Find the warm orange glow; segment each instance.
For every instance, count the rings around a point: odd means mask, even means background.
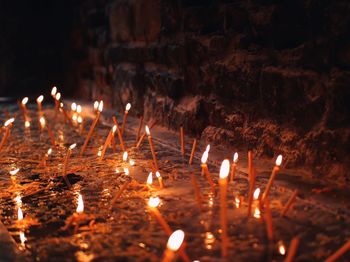
[[[160,200],[159,197],[150,197],[148,203],[149,206],[154,208],[158,206],[160,204]]]
[[[153,181],[153,176],[151,171],[148,176],[146,184],[147,183],[148,185],[152,185]]]
[[[98,111],[101,112],[103,111],[103,105],[104,105],[102,100],[101,100],[98,107]]]
[[[221,165],[219,177],[221,178],[219,179],[226,179],[229,173],[230,169],[230,163],[228,159],[225,159],[222,163]]]
[[[275,166],[280,166],[282,162],[282,155],[278,155],[278,156],[275,163],[277,165]]]
[[[26,105],[29,99],[28,97],[25,97],[23,98],[21,103],[24,105]]]
[[[128,157],[128,154],[126,150],[123,154],[123,161],[126,162]]]
[[[129,175],[129,169],[126,167],[123,168],[124,170],[125,175]]]
[[[82,213],[84,210],[84,206],[83,199],[81,194],[79,194],[78,197],[78,204],[76,210],[77,213]]]
[[[208,156],[208,151],[206,150],[203,154],[201,160],[202,164],[205,164],[207,162]]]
[[[27,119],[25,122],[25,128],[29,128],[31,124],[30,123]]]
[[[51,95],[54,96],[55,96],[57,92],[57,88],[58,87],[54,86],[51,91]]]
[[[77,105],[76,111],[78,111],[76,112],[80,114],[82,111],[82,106],[81,105]]]
[[[238,159],[238,154],[239,153],[235,152],[233,158],[233,162],[236,163],[237,163]]]
[[[76,147],[77,144],[75,143],[71,145],[70,145],[69,149],[72,150]]]
[[[257,206],[254,211],[253,217],[254,216],[256,218],[260,218],[261,217],[261,213],[259,208]]]
[[[61,93],[58,92],[55,96],[56,100],[60,100],[61,96]]]
[[[78,116],[77,115],[75,112],[72,117],[73,122],[74,121],[77,121]]]
[[[61,101],[60,106],[61,109],[62,107],[63,109],[64,105]]]
[[[74,101],[71,105],[71,109],[72,111],[76,111],[77,109],[77,105]]]
[[[117,129],[117,126],[115,124],[112,128],[112,132],[115,133]]]
[[[206,148],[206,151],[209,152],[210,150],[210,144],[208,144]]]
[[[259,188],[255,189],[255,190],[253,194],[254,199],[257,200],[259,198],[260,192],[260,188]]]
[[[52,152],[52,148],[49,148],[47,152],[47,155],[50,155]]]
[[[44,97],[45,96],[41,95],[36,99],[37,103],[42,103],[43,99],[44,101]]]
[[[40,117],[39,122],[40,120],[40,124],[42,128],[45,127],[46,121],[44,117]]]
[[[131,106],[131,105],[132,104],[128,103],[125,108],[125,111],[128,112],[130,110]]]
[[[148,126],[146,124],[145,129],[145,131],[148,136],[150,136],[150,130]]]
[[[157,178],[161,177],[161,175],[157,170],[156,172],[156,176]]]
[[[240,199],[237,197],[235,197],[235,204],[236,208],[239,208],[240,206]]]
[[[22,206],[22,200],[20,195],[19,195],[14,198],[16,199],[14,199],[17,205],[18,206],[20,206],[18,207]]]
[[[24,220],[23,219],[23,213],[21,207],[18,207],[18,213],[17,211],[18,221]]]
[[[24,232],[20,231],[19,235],[20,237],[21,245],[24,246],[25,242],[26,240],[27,242],[27,238],[25,236]]]
[[[181,246],[183,242],[185,234],[184,233],[182,230],[175,230],[170,236],[167,243],[167,248],[173,251],[177,251]]]
[[[98,110],[99,102],[97,101],[95,101],[93,105],[95,111]]]
[[[83,122],[83,118],[80,116],[78,116],[77,121],[78,123],[82,123]]]
[[[11,118],[7,120],[4,124],[5,128],[6,127],[14,122],[15,119],[13,118]]]
[[[19,168],[9,171],[10,175],[15,175],[19,172],[20,168]]]
[[[279,252],[281,255],[285,255],[286,254],[286,250],[284,245],[282,241],[280,241],[279,244],[278,248]]]
[[[129,162],[130,165],[133,166],[135,165],[135,161],[132,159],[130,159]]]

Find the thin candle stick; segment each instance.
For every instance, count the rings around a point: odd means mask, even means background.
[[[138,130],[136,136],[136,141],[137,143],[140,137],[140,134],[143,123],[143,117],[142,115],[139,119],[139,125]]]
[[[267,198],[266,198],[264,202],[265,212],[265,218],[267,234],[269,240],[272,241],[274,237],[273,234],[273,229],[272,216],[271,211],[269,206],[269,202]]]
[[[220,221],[222,233],[221,234],[221,253],[222,257],[227,257],[228,253],[228,241],[229,243],[227,228],[227,204],[226,200],[227,196],[227,178],[229,173],[230,165],[229,160],[225,159],[222,163],[220,170],[219,184],[220,186]]]
[[[136,146],[136,148],[139,148],[141,145],[143,141],[147,134],[146,133],[145,131],[142,136],[140,138]],[[150,126],[149,128],[150,130],[155,126],[156,122],[155,120]]]
[[[194,139],[193,142],[191,153],[189,161],[189,165],[192,165],[193,160],[195,152],[197,141],[197,139]]]
[[[14,118],[12,118],[8,120],[4,123],[4,126],[6,129],[5,133],[1,141],[0,146],[0,153],[2,149],[8,138],[10,134],[11,126],[12,128],[12,123],[14,122]]]
[[[295,190],[289,199],[287,203],[283,209],[282,213],[281,211],[281,216],[285,216],[288,211],[294,202],[298,193],[298,190]]]
[[[113,116],[113,121],[117,128],[117,133],[120,143],[120,144],[122,151],[124,151],[125,153],[126,150],[123,139],[122,135],[120,131],[118,122],[115,116]]]
[[[152,155],[155,168],[157,169],[155,170],[159,170],[158,165],[158,164],[154,148],[154,146],[151,134],[150,135],[150,131],[147,125],[146,124],[145,130],[148,136],[148,139],[151,150]]]
[[[285,258],[284,262],[292,262],[296,254],[298,246],[299,246],[300,239],[297,235],[297,237],[294,237],[291,242],[288,250],[286,260]],[[332,261],[327,261],[330,262]]]
[[[282,159],[282,155],[279,155],[276,160],[276,162],[269,180],[265,190],[262,197],[262,202],[264,203],[265,198],[267,197],[272,185],[275,178],[279,170],[279,166],[281,165]]]
[[[128,113],[129,109],[130,111],[131,105],[129,102],[126,106],[123,119],[122,126],[121,135],[125,134],[124,133],[126,121]]]
[[[181,149],[181,153],[184,158],[185,153],[184,140],[184,130],[182,126],[180,128],[180,137]]]
[[[49,137],[53,146],[57,145],[56,144],[56,142],[53,134],[51,130],[51,129],[48,124],[46,125]]]
[[[100,160],[100,161],[103,160],[105,153],[107,149],[111,142],[113,135],[114,137],[115,130],[116,132],[117,127],[115,124],[111,129],[106,139],[101,153]]]
[[[72,152],[72,151],[76,146],[76,144],[72,144],[68,149],[67,152],[64,162],[63,166],[62,175],[62,176],[66,183],[69,188],[71,187],[71,184],[66,176],[67,171],[68,161]]]
[[[254,168],[252,172],[251,179],[251,183],[249,184],[250,188],[249,190],[248,207],[248,211],[247,216],[250,217],[252,208],[253,198],[254,189],[255,185],[256,177],[256,169]]]
[[[128,180],[128,182],[127,180],[119,190],[113,199],[112,199],[111,203],[112,207],[118,199],[119,199],[122,194],[127,188],[131,182],[131,180]]]
[[[248,151],[248,176],[249,186],[251,183],[252,167],[252,152],[250,151]]]
[[[344,254],[349,250],[350,250],[350,240],[348,240],[344,245],[333,254],[324,261],[327,262],[333,262],[337,260]]]

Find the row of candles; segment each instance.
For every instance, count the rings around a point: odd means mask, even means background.
[[[269,207],[268,196],[276,176],[279,172],[282,161],[282,155],[278,156],[264,192],[260,195],[260,189],[255,187],[256,171],[253,167],[252,162],[252,155],[250,151],[248,153],[248,174],[249,186],[248,209],[248,217],[254,207],[253,217],[257,218],[261,218],[261,210],[265,213],[265,217],[267,233],[269,240],[273,240],[273,229],[271,212]],[[227,189],[228,181],[234,181],[238,159],[238,152],[234,153],[232,164],[228,159],[223,160],[220,169],[219,175],[220,207],[221,245],[221,253],[223,257],[227,257],[229,241],[227,225]],[[148,208],[151,213],[159,223],[169,237],[167,248],[164,254],[163,261],[172,261],[177,250],[184,261],[190,261],[184,249],[184,231],[178,230],[173,232],[157,208],[161,200],[157,197],[150,197],[148,201]],[[108,147],[115,144],[115,133],[117,133],[121,148],[123,152],[123,160],[127,161],[127,153],[123,138],[127,117],[132,104],[126,104],[121,130],[115,117],[113,117],[114,124],[107,136],[104,144],[102,148],[99,152],[99,159],[103,160]],[[60,101],[61,95],[55,86],[51,91],[51,95],[54,99],[56,112],[62,112],[66,121],[72,124],[75,122],[81,124],[81,134],[83,129],[83,120],[81,116],[82,107],[73,102],[71,105],[71,115],[64,108],[64,104]],[[160,173],[154,145],[150,129],[155,125],[147,126],[146,124],[144,133],[140,137],[140,131],[143,119],[141,117],[139,128],[137,134],[138,142],[136,147],[139,148],[145,136],[147,136],[152,156],[153,170],[158,180],[160,189],[164,187],[164,182]],[[95,101],[94,108],[96,115],[94,120],[91,125],[79,154],[82,157],[90,140],[95,128],[99,121],[100,116],[103,109],[103,101]],[[207,180],[213,195],[216,195],[216,186],[212,178],[208,168],[207,161],[210,149],[210,145],[208,145],[201,158],[201,166],[202,174]],[[68,149],[63,163],[62,176],[68,187],[71,186],[67,176],[67,167],[72,151],[76,146],[76,144],[71,144]],[[1,151],[10,133],[14,118],[5,121],[3,129],[0,132],[6,131],[0,143],[0,151]],[[84,208],[82,196],[79,194],[76,212],[70,219],[69,224],[77,220],[83,214]],[[38,107],[40,128],[44,130],[46,122],[42,110],[42,103],[45,98],[41,95],[36,100]],[[285,261],[292,261],[299,244],[299,238],[295,237],[291,242],[288,254]],[[26,96],[19,104],[22,110],[25,123],[25,127],[30,127],[28,112],[26,105],[29,100]],[[326,261],[334,261],[346,252],[350,247],[350,240]],[[281,213],[283,217],[290,208],[295,200],[298,192],[294,191]],[[191,176],[197,201],[201,206],[201,193],[194,175]],[[120,189],[111,201],[113,205],[128,186],[131,181],[127,181]],[[184,139],[184,130],[181,126],[180,133],[181,156],[185,156]],[[192,164],[196,148],[197,140],[194,139],[188,164]],[[44,156],[40,164],[46,165],[46,161],[53,150],[50,148]],[[17,198],[18,216],[18,221],[23,220],[23,213]],[[151,172],[148,177],[146,183],[151,190],[153,181],[153,173]],[[57,145],[50,127],[47,126],[49,136],[53,145]],[[285,253],[284,245],[280,243],[279,248],[281,254]],[[19,169],[15,171],[10,171],[11,177],[16,175]],[[237,206],[241,205],[241,200],[237,198],[235,200]],[[21,242],[24,243],[24,234],[21,230]],[[129,176],[129,170],[125,167],[124,173]]]

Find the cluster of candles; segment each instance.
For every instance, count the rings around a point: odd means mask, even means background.
[[[282,163],[282,155],[278,155],[270,177],[263,193],[260,192],[260,188],[255,188],[256,171],[252,163],[252,153],[248,151],[248,178],[249,186],[247,215],[260,219],[263,213],[265,220],[268,239],[272,241],[274,239],[272,217],[269,205],[268,196]],[[236,151],[231,162],[227,159],[223,160],[220,167],[218,183],[220,198],[220,213],[221,253],[222,257],[227,257],[229,242],[227,211],[227,191],[228,183],[234,181],[237,170],[238,156]],[[158,209],[161,202],[159,197],[152,195],[147,202],[148,210],[169,237],[162,261],[173,261],[178,254],[185,261],[190,261],[185,249],[185,233],[181,230],[172,230]],[[154,191],[153,180],[154,173],[161,189],[165,187],[163,179],[160,172],[151,130],[155,123],[149,126],[145,125],[144,133],[140,136],[143,120],[141,116],[136,138],[136,148],[140,147],[143,140],[147,136],[152,157],[152,169],[147,178],[146,185],[150,191]],[[108,147],[112,147],[114,151],[116,143],[115,132],[117,134],[123,155],[123,161],[127,162],[128,156],[127,150],[123,139],[127,118],[131,106],[129,102],[125,108],[122,125],[120,129],[117,119],[113,117],[114,124],[109,131],[104,144],[99,151],[98,156],[101,162],[104,158]],[[62,112],[66,123],[80,127],[80,135],[84,130],[84,123],[81,104],[71,103],[71,112],[67,112],[61,99],[61,95],[54,86],[51,91],[51,95],[55,103],[55,117]],[[201,173],[208,183],[213,197],[217,194],[217,186],[213,180],[207,164],[211,145],[207,146],[201,158]],[[95,118],[90,127],[80,151],[79,156],[83,156],[100,118],[103,108],[103,101],[94,101]],[[53,146],[57,145],[56,141],[50,128],[46,122],[42,108],[44,96],[40,95],[36,100],[38,108],[38,122],[42,131],[46,127]],[[66,222],[66,226],[72,225],[79,226],[79,221],[85,219],[83,197],[79,192],[76,212]],[[284,255],[288,253],[285,261],[292,261],[299,244],[299,237],[294,237],[287,253],[283,242],[279,242],[278,247],[280,254]],[[69,160],[73,151],[78,145],[74,143],[69,146],[64,159],[62,171],[62,177],[69,188],[71,187],[67,174]],[[0,153],[5,144],[15,119],[10,117],[4,124],[0,134],[4,132],[0,145]],[[30,119],[26,105],[29,100],[26,96],[19,104],[23,114],[25,128],[30,128]],[[195,175],[191,174],[191,179],[197,202],[201,208],[203,198]],[[327,262],[334,261],[350,249],[350,240],[328,259]],[[132,179],[128,179],[120,188],[111,201],[112,206],[128,187]],[[298,192],[294,191],[280,215],[285,216],[295,200]],[[18,222],[23,220],[21,196],[16,196],[16,202],[18,213]],[[184,128],[180,127],[180,135],[181,155],[185,158]],[[188,163],[192,165],[198,140],[194,139]],[[41,160],[40,164],[45,166],[48,158],[53,151],[50,147]],[[20,237],[22,246],[26,240],[22,223]],[[15,177],[19,169],[10,171],[12,182],[15,183]],[[236,197],[234,203],[239,208],[242,204],[243,199]],[[124,168],[125,175],[129,175],[129,168]],[[131,160],[129,164],[133,165],[135,161]]]

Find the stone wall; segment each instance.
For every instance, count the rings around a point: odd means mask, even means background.
[[[241,150],[253,148],[256,155],[272,158],[278,153],[285,154],[288,167],[304,165],[310,168],[315,176],[323,175],[349,181],[350,121],[350,108],[347,104],[350,100],[350,11],[350,1],[295,0],[291,1],[257,0],[244,1],[224,0],[219,1],[207,0],[108,0],[92,1],[81,1],[72,39],[72,56],[74,60],[70,73],[70,83],[79,86],[78,95],[92,100],[103,99],[109,107],[114,107],[121,112],[127,102],[133,103],[132,115],[144,115],[145,119],[156,118],[159,124],[175,129],[183,125],[186,132],[214,143],[224,143]]]

